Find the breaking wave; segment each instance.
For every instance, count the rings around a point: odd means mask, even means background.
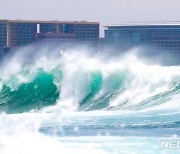
[[[137,110],[157,108],[160,106],[165,109],[167,103],[175,103],[169,107],[175,107],[178,105],[177,101],[180,97],[180,66],[171,66],[149,65],[142,62],[137,57],[132,54],[128,54],[128,56],[107,59],[102,56],[98,55],[93,56],[83,52],[71,51],[73,52],[59,52],[55,54],[37,54],[29,61],[29,54],[21,54],[19,53],[7,58],[2,62],[0,70],[0,111],[10,113],[18,113],[30,111],[36,111],[47,106],[56,106],[56,108],[64,108],[78,111],[105,110]]]

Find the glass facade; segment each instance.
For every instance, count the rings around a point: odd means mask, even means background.
[[[11,23],[10,27],[11,31],[10,30],[11,34],[11,46],[23,46],[33,43],[35,40],[35,35],[37,32],[37,25],[34,23]]]
[[[78,42],[83,43],[87,43],[88,45],[88,43],[97,45],[99,42],[99,25],[97,24],[98,25],[82,24],[76,24],[75,27],[75,33],[77,37],[78,41]]]
[[[44,23],[40,24],[40,33],[56,33],[57,32],[57,28],[56,24],[52,23],[53,24],[49,23]]]
[[[131,47],[138,46],[150,47],[151,49],[155,49],[156,51],[160,50],[166,52],[176,53],[180,53],[180,25],[152,25],[154,26],[146,25],[144,25],[139,26],[107,26],[107,28],[105,31],[105,40],[107,44],[111,44],[112,45],[117,46],[123,49]]]
[[[48,24],[44,23],[46,24],[40,24],[40,33],[52,33],[69,34],[74,34],[76,35],[77,43],[87,44],[98,45],[99,41],[99,24],[83,24],[73,23],[71,24],[67,23],[57,24],[59,23]]]
[[[7,24],[5,23],[0,23],[0,47],[1,49],[6,46],[7,42]]]
[[[59,27],[59,32],[62,33],[74,33],[75,25],[73,24],[60,24],[58,25]]]
[[[41,21],[21,20],[0,20],[0,47],[1,49],[6,48],[14,48],[28,45],[38,41],[44,40],[48,43],[49,40],[49,44],[61,44],[72,41],[78,43],[97,45],[99,44],[99,23],[97,22],[84,22],[86,21],[78,22],[77,21],[73,22],[51,21]]]

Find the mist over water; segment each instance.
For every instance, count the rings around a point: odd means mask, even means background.
[[[57,48],[51,49],[46,48],[26,47],[15,53],[7,55],[1,62],[0,71],[0,110],[1,114],[0,119],[0,153],[6,154],[33,153],[119,153],[158,153],[169,152],[178,153],[180,149],[164,149],[160,147],[161,141],[165,139],[178,139],[179,135],[180,108],[180,66],[164,66],[152,63],[137,56],[138,48],[133,50],[126,54],[122,55],[99,52],[95,54],[90,49],[80,48],[65,50],[61,50]]]

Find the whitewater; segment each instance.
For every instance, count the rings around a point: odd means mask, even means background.
[[[26,47],[15,53],[8,55],[1,60],[0,71],[0,153],[5,154],[50,154],[48,153],[57,154],[62,153],[64,154],[89,153],[105,154],[109,153],[118,154],[141,154],[180,153],[180,146],[162,146],[162,142],[171,141],[175,143],[180,140],[180,66],[164,66],[157,64],[147,63],[147,60],[144,61],[138,56],[133,51],[125,55],[115,56],[106,55],[102,53],[92,54],[84,48],[73,49],[65,51],[57,49],[51,50],[47,48],[36,49],[31,47]]]

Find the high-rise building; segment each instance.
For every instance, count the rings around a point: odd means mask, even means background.
[[[3,21],[0,21],[0,48],[2,48],[8,45],[7,42],[8,38],[7,33],[7,23]]]
[[[70,42],[75,42],[78,44],[86,44],[96,46],[99,44],[99,23],[97,22],[75,21],[71,22],[61,21],[44,21],[22,20],[0,20],[0,50],[4,48],[9,48],[25,46],[31,44],[35,42],[42,42],[44,41],[49,44],[54,45],[62,45],[63,43]]]
[[[81,21],[83,22],[60,22],[42,23],[40,25],[40,33],[44,34],[45,33],[50,33],[63,34],[65,37],[66,33],[68,38],[70,33],[73,37],[74,39],[74,34],[77,41],[77,43],[87,44],[94,45],[98,45],[99,43],[99,23],[97,22],[87,22]]]
[[[17,23],[12,22],[9,26],[10,26],[10,35],[9,40],[10,38],[9,46],[17,47],[18,46],[23,46],[33,43],[35,40],[35,35],[37,32],[37,25],[34,23]]]
[[[151,50],[147,50],[149,53],[150,51],[157,52],[172,53],[176,54],[180,54],[180,22],[167,22],[163,23],[157,22],[153,22],[151,23],[126,23],[117,25],[113,25],[105,26],[106,27],[105,34],[105,42],[109,45],[115,46],[116,47],[120,50],[126,50],[130,48],[140,46]]]

